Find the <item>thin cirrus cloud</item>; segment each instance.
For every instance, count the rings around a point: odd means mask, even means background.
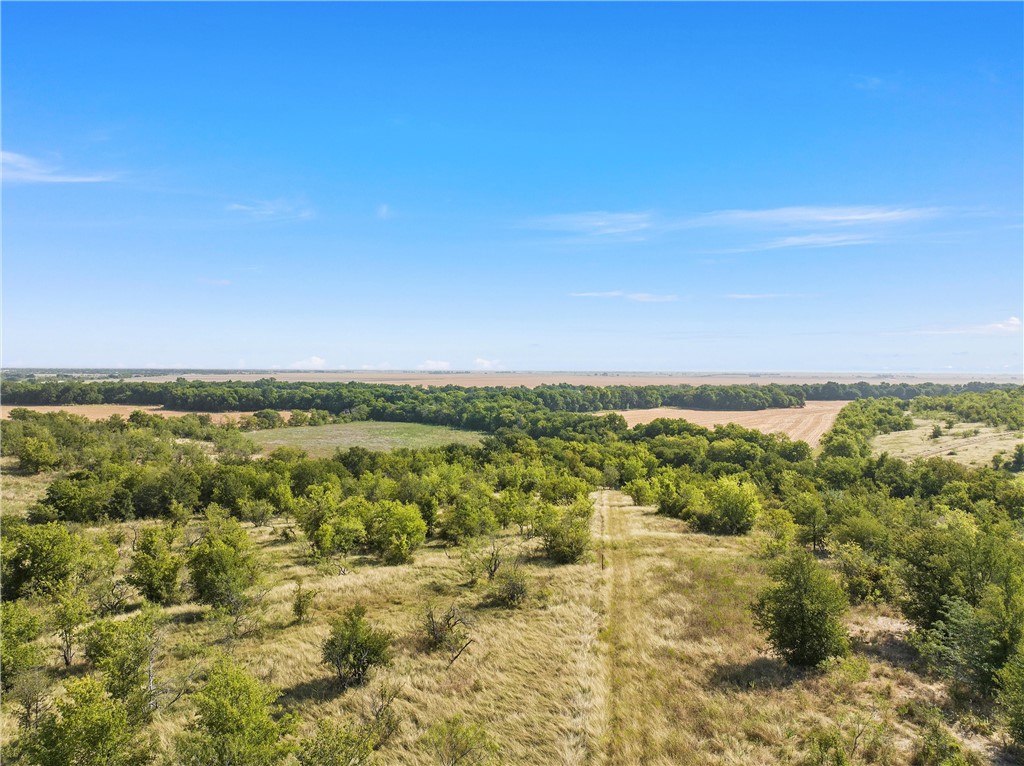
[[[844,247],[871,244],[878,241],[877,237],[860,234],[809,234],[777,238],[772,240],[735,248],[731,248],[721,251],[727,253],[739,253],[756,252],[785,249]]]
[[[599,298],[622,299],[637,302],[647,303],[670,302],[678,300],[678,295],[661,295],[643,292],[628,292],[616,290],[614,291],[602,291],[576,292],[570,293],[570,297],[585,298]]]
[[[731,293],[724,296],[726,299],[735,300],[764,300],[783,299],[787,298],[798,297],[798,295],[793,293],[762,293],[758,294],[744,293]]]
[[[274,199],[276,200],[262,200],[245,203],[233,203],[226,206],[226,211],[243,215],[253,220],[262,221],[276,221],[309,220],[315,216],[315,210],[300,200]]]
[[[651,212],[622,212],[592,211],[585,212],[544,216],[532,219],[525,224],[529,228],[595,238],[636,238],[652,228],[656,222]]]
[[[0,156],[0,173],[4,182],[15,183],[61,184],[98,183],[116,180],[117,175],[106,173],[72,174],[39,160],[15,152],[1,151]]]
[[[761,233],[762,237],[775,236],[717,251],[727,253],[740,253],[803,248],[829,248],[872,244],[892,238],[894,228],[936,219],[949,211],[942,208],[917,206],[843,205],[837,206],[793,206],[759,209],[726,209],[686,216],[660,216],[648,211],[628,212],[597,211],[554,215],[532,219],[526,223],[531,228],[570,236],[569,241],[583,244],[605,242],[641,242],[656,236],[679,236],[687,231],[701,229],[748,237]]]

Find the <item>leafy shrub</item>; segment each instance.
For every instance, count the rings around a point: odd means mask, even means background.
[[[369,669],[374,666],[385,666],[391,663],[391,634],[383,630],[375,629],[365,617],[365,606],[357,605],[347,611],[344,617],[334,622],[331,633],[322,646],[322,661],[334,668],[339,680],[346,687],[364,684]]]
[[[800,666],[815,666],[830,657],[847,655],[849,648],[849,639],[840,618],[849,605],[841,588],[814,560],[805,550],[795,550],[778,562],[771,570],[775,583],[762,592],[752,607],[757,627],[762,631],[773,648],[787,663]]]
[[[579,562],[589,549],[591,543],[590,522],[593,512],[592,502],[588,499],[582,499],[570,506],[546,506],[542,511],[536,526],[542,538],[546,555],[557,563],[565,564]]]
[[[465,721],[462,716],[456,715],[434,724],[429,729],[423,740],[426,745],[435,755],[440,766],[482,766],[493,763],[498,753],[497,744],[482,725]]]
[[[172,526],[143,529],[136,545],[136,552],[131,562],[126,581],[138,589],[147,600],[164,605],[173,603],[178,595],[178,576],[183,562],[182,557],[172,552],[172,547],[177,536],[177,532]]]

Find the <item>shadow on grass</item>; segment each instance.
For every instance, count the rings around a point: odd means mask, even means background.
[[[768,657],[759,657],[746,663],[737,663],[718,666],[709,679],[712,685],[747,690],[772,690],[786,688],[804,679],[809,671],[793,668],[777,659]]]
[[[296,703],[310,701],[327,702],[341,695],[349,688],[340,682],[335,676],[325,675],[318,678],[300,683],[285,689],[278,701],[286,705],[292,702]]]
[[[919,654],[905,639],[899,636],[890,634],[878,635],[869,640],[858,636],[853,636],[853,647],[856,652],[877,661],[884,662],[892,666],[907,670],[916,669],[919,659]]]

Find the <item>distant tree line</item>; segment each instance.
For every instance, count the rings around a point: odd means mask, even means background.
[[[838,400],[888,397],[905,400],[921,396],[950,396],[965,392],[1012,391],[1021,387],[981,383],[953,385],[927,383],[915,384],[857,384],[739,385],[583,386],[564,384],[523,387],[429,387],[360,383],[281,382],[271,378],[250,382],[205,382],[180,379],[173,382],[51,380],[4,380],[0,385],[0,398],[8,405],[118,404],[163,407],[185,411],[216,412],[271,410],[318,410],[359,419],[429,423],[491,431],[504,427],[521,427],[526,421],[551,413],[587,413],[605,410],[642,409],[666,406],[700,409],[745,410],[802,406],[806,400]]]

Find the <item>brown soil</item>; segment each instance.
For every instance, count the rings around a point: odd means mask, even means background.
[[[844,401],[810,401],[802,408],[784,408],[755,411],[723,411],[697,410],[667,407],[648,409],[619,411],[630,426],[650,422],[659,418],[680,418],[708,428],[720,424],[733,423],[768,433],[781,432],[796,440],[803,440],[813,447],[817,446],[822,435],[831,428],[838,413],[848,402]]]

